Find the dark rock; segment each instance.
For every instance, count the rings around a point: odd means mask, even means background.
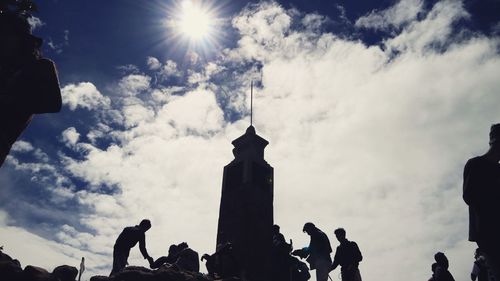
[[[67,265],[62,265],[57,267],[53,270],[52,275],[56,277],[61,281],[75,281],[76,278],[78,274],[78,269],[75,267]]]
[[[27,266],[26,266],[23,272],[23,276],[25,280],[30,281],[58,281],[56,277],[55,277],[50,273],[46,270],[42,268],[29,265]]]
[[[22,277],[23,273],[22,269],[19,264],[19,262],[16,263],[17,260],[13,260],[9,261],[0,261],[0,279],[3,280],[20,280]]]
[[[90,278],[90,281],[111,281],[114,279],[106,276],[94,276]]]
[[[154,281],[153,276],[154,278],[153,272],[149,269],[143,267],[129,266],[131,267],[127,267],[122,271],[118,273],[113,276],[115,281]]]

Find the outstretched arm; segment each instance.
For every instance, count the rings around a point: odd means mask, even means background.
[[[145,260],[146,258],[148,261],[153,260],[149,255],[146,248],[145,235],[143,235],[140,240],[139,243],[139,248]]]
[[[338,267],[339,263],[339,250],[337,249],[335,254],[333,262],[331,266],[330,271],[332,271],[336,269]]]

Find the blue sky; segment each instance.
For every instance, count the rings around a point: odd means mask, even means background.
[[[461,174],[465,160],[486,150],[489,125],[500,121],[498,94],[500,65],[499,46],[500,24],[499,1],[434,1],[412,0],[390,1],[202,1],[214,14],[211,44],[188,40],[167,22],[179,15],[180,1],[149,1],[142,5],[135,1],[50,1],[39,3],[37,34],[45,39],[44,54],[57,63],[65,105],[61,113],[36,116],[0,170],[0,244],[23,263],[51,267],[61,264],[78,265],[82,255],[87,258],[89,274],[106,274],[110,271],[112,246],[122,227],[138,223],[144,216],[152,219],[153,227],[148,233],[148,248],[154,258],[164,255],[170,244],[186,241],[199,253],[213,252],[223,167],[232,160],[231,141],[243,133],[249,122],[249,82],[255,79],[255,125],[259,134],[270,141],[265,158],[275,169],[275,221],[281,225],[286,238],[292,238],[297,248],[309,241],[301,231],[304,222],[313,221],[334,240],[333,229],[345,226],[349,237],[358,242],[365,257],[361,267],[362,274],[375,280],[397,280],[404,274],[411,281],[429,277],[433,254],[439,250],[447,252],[456,281],[468,279],[474,246],[466,241],[467,209],[461,198]],[[133,251],[130,263],[145,265],[138,251]]]

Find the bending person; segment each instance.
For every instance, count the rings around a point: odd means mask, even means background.
[[[151,223],[148,219],[143,219],[139,225],[124,228],[123,230],[117,239],[114,246],[113,257],[113,268],[109,276],[111,276],[123,270],[128,263],[127,262],[131,248],[133,248],[139,242],[139,248],[144,258],[147,259],[150,264],[154,262],[154,259],[147,254],[145,239],[145,232],[151,228]]]

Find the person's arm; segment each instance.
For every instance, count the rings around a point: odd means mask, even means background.
[[[476,279],[479,274],[480,269],[479,268],[476,262],[474,262],[473,267],[471,274],[471,279],[472,281],[476,280]]]
[[[139,241],[139,248],[145,260],[146,258],[149,261],[153,259],[149,256],[149,255],[146,249],[145,236],[143,233]]]
[[[356,258],[356,260],[358,263],[362,261],[363,258],[359,248],[357,244],[358,243],[352,242],[354,247]]]
[[[339,250],[337,247],[333,262],[331,266],[330,272],[331,271],[332,271],[336,269],[338,267],[339,263]]]

